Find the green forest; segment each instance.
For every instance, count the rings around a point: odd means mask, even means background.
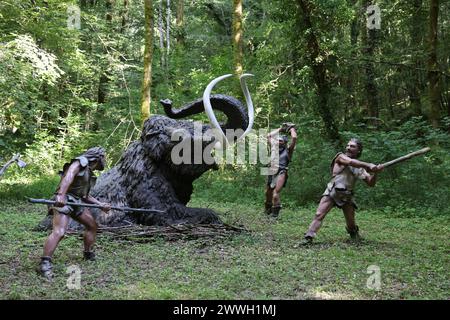
[[[450,295],[449,260],[450,204],[450,0],[295,0],[78,0],[0,0],[0,237],[5,248],[0,255],[0,299],[448,299]],[[233,96],[246,105],[238,77],[247,73],[254,75],[246,80],[254,108],[253,130],[272,131],[287,122],[295,124],[298,139],[289,166],[289,178],[280,195],[283,210],[276,220],[263,213],[267,176],[260,175],[261,163],[225,163],[196,177],[187,206],[214,209],[223,223],[245,231],[216,236],[168,238],[163,234],[144,241],[134,241],[99,232],[96,245],[97,264],[82,262],[81,238],[77,232],[69,233],[56,250],[53,269],[56,275],[54,282],[45,282],[35,273],[48,232],[34,229],[47,213],[45,207],[28,203],[27,198],[51,199],[60,180],[58,173],[62,166],[91,147],[100,146],[106,150],[106,172],[117,165],[128,148],[141,138],[147,118],[167,115],[160,100],[170,99],[175,109],[202,97],[210,81],[228,73],[233,75],[216,86],[213,92]],[[356,243],[349,241],[342,212],[336,208],[327,216],[313,246],[299,246],[330,178],[330,164],[335,154],[344,150],[350,138],[358,138],[364,145],[360,160],[379,165],[428,146],[432,151],[379,172],[377,184],[371,189],[360,182],[356,189],[357,219],[363,241]],[[66,268],[77,263],[83,271],[81,290],[66,290]],[[380,266],[382,288],[372,289],[366,282],[370,265]],[[210,123],[206,112],[182,118]]]

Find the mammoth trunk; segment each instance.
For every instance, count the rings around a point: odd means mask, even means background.
[[[227,118],[227,122],[221,126],[226,129],[241,129],[245,130],[248,126],[248,116],[242,103],[234,97],[220,94],[210,96],[210,99],[213,109],[223,112]],[[201,113],[205,111],[203,99],[198,99],[178,109],[174,109],[170,100],[166,99],[161,101],[165,111],[168,116],[174,119],[179,119]]]

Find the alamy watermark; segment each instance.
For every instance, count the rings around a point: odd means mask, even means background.
[[[377,291],[381,289],[381,271],[379,266],[377,265],[369,265],[367,269],[367,274],[370,274],[366,282],[366,287],[369,289],[373,290],[377,290]]]
[[[80,290],[81,288],[81,268],[77,265],[70,265],[66,270],[66,274],[70,274],[66,282],[66,287],[70,290]]]
[[[193,136],[188,130],[184,129],[174,130],[171,136],[171,141],[176,143],[171,151],[171,160],[174,165],[187,164],[204,164],[209,165],[226,163],[227,164],[241,165],[248,164],[253,165],[260,164],[264,166],[260,171],[261,175],[273,175],[278,171],[280,151],[280,147],[278,143],[278,135],[274,135],[271,139],[272,143],[268,144],[268,130],[264,129],[252,130],[244,136],[244,130],[240,129],[226,129],[224,133],[221,129],[210,129],[203,131],[204,125],[200,122],[194,122]]]
[[[377,30],[381,29],[381,11],[379,6],[377,5],[369,5],[366,10],[367,16],[367,21],[366,25],[369,30],[377,29]]]
[[[68,18],[67,19],[67,26],[69,30],[77,29],[77,30],[81,29],[81,11],[79,7],[75,5],[69,5],[67,9]]]

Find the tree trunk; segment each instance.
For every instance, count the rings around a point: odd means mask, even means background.
[[[170,25],[171,15],[170,4],[170,0],[167,0],[166,15],[166,62],[165,69],[166,79],[166,83],[168,82],[169,70],[169,64],[170,44]]]
[[[368,116],[372,119],[368,122],[374,125],[377,125],[377,120],[375,119],[379,117],[378,89],[375,80],[376,76],[374,64],[373,62],[378,32],[375,28],[371,29],[367,28],[366,24],[363,25],[364,30],[362,34],[363,48],[363,55],[366,60],[365,67],[365,76],[366,74],[365,83],[366,96],[367,108]],[[366,0],[364,6],[365,10],[372,2]]]
[[[357,83],[358,79],[358,75],[354,73],[353,67],[348,70],[347,76],[345,81],[347,93],[346,98],[346,103],[344,115],[344,125],[352,115],[357,109],[357,102],[355,88],[354,83]],[[360,21],[360,6],[357,7],[358,0],[352,0],[351,4],[356,10],[356,15],[352,20],[350,26],[350,40],[351,50],[350,54],[351,58],[356,60],[357,51],[358,39],[360,28],[359,29]]]
[[[152,72],[152,65],[153,31],[153,15],[152,0],[144,0],[145,18],[145,40],[144,63],[144,72],[142,88],[141,113],[141,117],[142,123],[150,116],[151,92],[152,77],[151,79]]]
[[[122,19],[121,25],[121,29],[120,29],[122,34],[124,33],[128,23],[129,4],[129,0],[124,0],[123,2]]]
[[[177,44],[183,46],[185,42],[184,25],[184,0],[178,0],[176,14],[176,28],[177,26],[176,38]]]
[[[170,27],[171,13],[170,4],[170,0],[167,0],[167,6],[166,11],[167,9],[166,24],[166,35],[167,53],[167,57],[169,56],[170,48]]]
[[[107,69],[103,71],[100,76],[97,97],[97,101],[100,105],[101,104],[105,103],[107,99],[108,84],[109,80],[109,76],[108,67],[105,68]],[[108,0],[105,2],[106,10],[107,8],[106,19],[108,28],[112,31],[112,25],[113,13],[112,15],[114,0]],[[103,54],[108,54],[107,49],[105,49]]]
[[[423,35],[425,31],[423,28],[424,16],[423,18],[422,10],[423,0],[414,0],[412,5],[413,11],[411,23],[411,46],[417,48],[418,52],[414,56],[413,61],[414,69],[411,70],[411,79],[408,83],[409,98],[411,105],[413,113],[417,116],[422,115],[421,94],[422,89],[423,91],[423,85],[421,79],[421,73],[420,69],[422,64],[421,59],[417,56],[422,52],[423,46]]]
[[[233,32],[232,38],[233,38],[234,62],[234,70],[235,74],[239,76],[243,73],[243,13],[242,0],[233,0],[233,24],[232,28]]]
[[[321,51],[317,37],[313,29],[311,18],[311,4],[306,0],[296,0],[302,10],[299,13],[299,17],[303,17],[301,21],[305,29],[300,31],[307,36],[307,46],[313,72],[314,81],[317,88],[317,92],[319,112],[325,125],[325,128],[328,138],[338,146],[340,143],[340,136],[332,113],[329,107],[328,102],[330,91],[330,85],[326,77],[326,67],[324,58],[325,58]]]
[[[439,0],[430,0],[430,16],[429,43],[429,49],[428,72],[429,87],[430,105],[430,116],[431,124],[435,127],[439,127],[440,109],[440,98],[441,94],[439,84],[439,68],[437,59],[438,31]]]
[[[106,72],[104,73],[102,73],[99,79],[99,83],[97,95],[97,101],[99,104],[103,104],[106,102],[107,96],[107,88],[109,79],[106,73]]]
[[[357,9],[356,15],[352,20],[350,27],[350,40],[352,47],[352,54],[356,53],[355,52],[354,48],[356,47],[359,34],[359,13]],[[356,5],[356,2],[358,1],[355,1],[354,5]]]
[[[444,76],[443,81],[444,88],[448,88],[444,91],[444,98],[445,102],[444,107],[446,104],[447,110],[447,116],[449,116],[450,118],[450,86],[449,79],[450,81],[450,76]],[[449,130],[450,132],[450,128],[449,126]]]
[[[158,15],[158,20],[159,40],[159,45],[161,57],[160,58],[160,65],[162,69],[165,65],[165,58],[164,41],[164,37],[163,18],[163,0],[160,0],[159,4]]]
[[[112,16],[113,4],[114,0],[106,0],[105,5],[107,10],[106,17],[106,21],[109,23],[113,22],[112,21]]]

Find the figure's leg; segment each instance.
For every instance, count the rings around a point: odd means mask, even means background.
[[[310,240],[315,237],[322,224],[322,222],[325,217],[328,213],[333,207],[334,206],[334,202],[331,197],[327,196],[323,196],[320,202],[314,218],[308,229],[307,233],[305,234],[305,238],[307,238]]]
[[[347,231],[350,235],[352,239],[358,240],[360,239],[358,231],[359,231],[359,227],[356,225],[355,218],[355,209],[353,205],[351,204],[345,204],[342,208],[344,209],[343,210],[346,222],[346,229]]]
[[[47,239],[44,245],[43,251],[43,255],[41,258],[40,266],[39,270],[41,274],[49,280],[53,279],[52,264],[52,258],[54,251],[66,232],[69,221],[69,217],[63,214],[58,213],[56,210],[53,210],[53,228],[51,233]]]
[[[273,189],[268,185],[266,186],[265,199],[265,213],[267,214],[271,214],[272,205]]]
[[[272,209],[272,215],[273,217],[277,217],[282,207],[281,205],[280,196],[281,191],[285,183],[286,177],[286,172],[279,174],[275,188],[273,189],[272,204],[273,204]]]
[[[84,239],[84,258],[88,260],[94,260],[96,255],[92,252],[93,246],[95,242],[97,230],[97,224],[95,220],[91,214],[88,208],[87,208],[82,212],[83,213],[74,219],[85,226]]]
[[[44,257],[52,257],[55,250],[58,244],[64,236],[70,219],[67,215],[58,213],[56,210],[53,210],[53,227],[52,232],[47,239],[44,245],[43,254]]]

